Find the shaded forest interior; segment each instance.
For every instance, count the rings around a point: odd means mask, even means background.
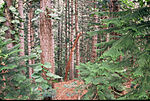
[[[137,100],[143,100],[150,99],[150,27],[150,0],[0,0],[0,99],[5,100],[69,100],[128,100],[132,99]]]

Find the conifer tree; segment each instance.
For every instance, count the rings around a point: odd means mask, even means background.
[[[44,1],[40,1],[40,6],[41,10],[45,11],[47,14],[46,16],[44,12],[40,14],[40,19],[41,17],[40,22],[40,44],[42,52],[41,55],[41,63],[44,64],[47,62],[51,63],[51,68],[48,70],[52,73],[55,73],[55,67],[54,52],[54,36],[52,32],[52,24],[51,19],[48,19],[48,17],[50,18],[49,14],[51,14],[51,10],[50,12],[51,6],[51,0],[42,0]]]

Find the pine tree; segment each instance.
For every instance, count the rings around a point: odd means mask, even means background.
[[[33,31],[32,24],[31,20],[33,19],[33,8],[31,8],[29,9],[28,18],[28,55],[31,55],[32,48],[34,45],[34,36]],[[33,69],[31,68],[29,68],[29,76],[30,80],[32,77],[31,76],[33,72]],[[29,65],[34,64],[34,60],[29,59],[31,60],[29,60]],[[29,6],[33,5],[31,4],[33,3],[29,3]]]
[[[73,0],[71,0],[71,46],[73,46],[74,40],[74,31],[73,30],[74,26],[73,23],[74,25],[73,21],[74,23],[73,17],[74,19],[73,12]],[[72,53],[72,58],[70,68],[70,78],[71,80],[74,79],[74,50]]]
[[[22,21],[21,23],[20,26],[21,24],[20,29],[20,41],[21,47],[19,48],[23,50],[20,52],[20,56],[24,56],[25,54],[24,41],[24,23]],[[19,0],[18,3],[18,9],[20,16],[22,19],[23,21],[24,19],[23,6],[23,1],[25,0]]]
[[[6,0],[6,4],[7,8],[5,8],[5,13],[4,13],[7,20],[5,23],[5,25],[9,27],[10,25],[10,29],[12,29],[11,25],[12,27],[11,23],[12,17],[11,19],[10,11],[8,7],[10,7],[12,5],[12,1],[10,0]],[[12,35],[10,31],[8,30],[6,34],[6,39],[12,39]],[[8,49],[9,49],[13,47],[13,43],[11,43],[7,45]]]
[[[44,14],[46,13],[41,13],[40,16],[41,20],[40,18],[40,44],[42,52],[41,55],[41,63],[44,64],[47,62],[51,63],[51,68],[48,70],[52,73],[55,73],[55,67],[54,52],[54,37],[52,31],[52,23],[50,19],[47,18],[51,16],[48,15],[51,14],[50,7],[51,9],[51,0],[44,0],[46,1],[41,1],[40,4],[41,10],[46,11],[47,13],[47,15]]]
[[[75,0],[75,32],[77,37],[79,33],[78,32],[79,29],[77,28],[79,27],[78,24],[78,0]],[[79,44],[80,46],[79,42],[77,42],[76,49],[76,65],[79,66],[80,62],[80,56],[79,47],[80,47]],[[76,70],[77,75],[75,76],[78,77],[79,76],[78,73],[80,71]]]

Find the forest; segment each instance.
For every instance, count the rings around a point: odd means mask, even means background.
[[[150,99],[150,20],[150,0],[0,0],[0,100],[146,100]]]

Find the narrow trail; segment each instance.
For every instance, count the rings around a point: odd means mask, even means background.
[[[75,88],[83,85],[85,83],[83,82],[78,82],[80,81],[73,79],[75,80],[70,80],[66,82],[64,82],[54,83],[54,88],[56,91],[56,96],[54,100],[80,100],[80,99],[83,95],[87,93],[87,90],[84,90],[80,88],[81,89],[77,90]]]

